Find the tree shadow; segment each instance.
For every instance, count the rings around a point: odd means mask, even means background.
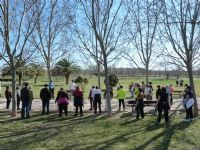
[[[182,121],[178,123],[168,127],[166,127],[166,129],[160,133],[154,136],[149,140],[135,149],[140,150],[142,150],[149,146],[150,145],[157,140],[158,140],[163,137],[163,139],[161,143],[156,145],[153,149],[160,150],[168,150],[169,145],[172,137],[177,131],[182,130],[180,131],[184,130],[189,127],[191,123],[189,122]],[[148,127],[145,129],[150,132],[151,132],[151,131],[162,127],[160,126],[156,125],[158,126]]]

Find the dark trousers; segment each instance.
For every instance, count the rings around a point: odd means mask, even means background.
[[[32,101],[30,101],[29,108],[30,111],[32,107]]]
[[[20,97],[21,96],[17,95],[17,110],[21,109],[20,108]]]
[[[9,109],[10,104],[11,100],[12,99],[8,98],[6,104],[6,109]]]
[[[173,98],[171,93],[170,95],[170,103],[172,106],[173,102]]]
[[[42,100],[42,113],[44,116],[45,112],[45,108],[48,110],[46,111],[48,115],[49,113],[49,100]]]
[[[68,108],[67,104],[59,104],[59,117],[63,116],[62,115],[62,114],[63,109],[66,116],[68,115]]]
[[[83,114],[82,109],[82,105],[75,105],[76,110],[75,111],[75,116],[77,116],[78,112],[78,106],[80,109],[80,113],[81,117]]]
[[[27,101],[22,101],[22,105],[21,116],[22,119],[26,116],[28,119],[29,115],[29,103],[31,102]],[[25,114],[26,112],[26,115]]]
[[[94,112],[96,115],[97,111],[97,106],[98,104],[99,112],[100,114],[101,112],[101,101],[99,100],[94,100]]]
[[[51,98],[55,99],[54,98],[54,89],[49,89],[51,94]]]
[[[164,111],[164,113],[165,121],[168,122],[169,121],[168,112],[169,109],[166,107],[161,107],[159,108],[158,109],[158,115],[157,122],[160,122],[161,121],[162,111]]]
[[[92,97],[88,98],[90,99],[90,110],[94,109],[93,108],[93,98]]]
[[[193,118],[193,114],[192,105],[191,107],[187,109],[186,107],[186,119],[192,119]]]
[[[119,99],[119,111],[121,111],[121,103],[123,105],[123,109],[125,112],[125,106],[124,99]]]
[[[143,119],[144,117],[144,107],[143,102],[139,102],[136,107],[135,110],[136,108],[136,114],[137,112],[136,118],[139,119],[139,116],[140,114]]]

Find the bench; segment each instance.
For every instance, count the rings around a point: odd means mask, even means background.
[[[154,105],[158,102],[154,100],[144,100],[143,103],[144,101],[144,106],[156,106]],[[129,100],[127,106],[131,106],[132,108],[132,114],[134,111],[134,106],[136,106],[136,100]]]
[[[175,95],[179,95],[181,99],[183,91],[181,90],[176,90],[171,94]]]

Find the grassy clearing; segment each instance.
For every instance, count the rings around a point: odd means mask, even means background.
[[[183,115],[176,115],[171,117],[171,123],[169,127],[165,127],[165,123],[158,125],[154,124],[156,117],[154,116],[147,116],[142,120],[136,121],[134,117],[129,113],[115,113],[110,119],[103,115],[96,116],[92,114],[84,114],[83,118],[80,117],[74,118],[71,112],[68,117],[58,118],[58,114],[51,114],[48,116],[41,116],[37,114],[33,114],[31,119],[26,120],[10,119],[5,119],[9,117],[7,114],[0,114],[0,145],[1,145],[0,149],[5,150],[15,149],[16,150],[26,149],[30,150],[34,149],[41,150],[61,150],[68,149],[66,150],[75,149],[84,150],[105,149],[118,150],[127,149],[134,150],[132,149],[143,150],[174,150],[172,149],[181,150],[195,150],[200,149],[199,137],[200,131],[200,119],[194,120],[191,123],[182,121]]]
[[[48,79],[47,77],[43,77],[38,79],[38,83],[36,84],[34,83],[34,79],[31,79],[28,81],[30,85],[32,85],[34,93],[34,97],[37,98],[39,98],[39,94],[41,89],[46,82],[48,85]],[[140,83],[145,80],[144,79],[143,77],[123,77],[119,77],[119,83],[124,86],[125,91],[126,89],[127,95],[128,96],[130,96],[130,94],[128,91],[128,87],[130,83],[134,82],[134,83],[138,82]],[[168,79],[168,80],[161,78],[152,78],[154,77],[150,78],[150,81],[153,82],[154,92],[155,94],[156,87],[158,84],[162,86],[166,86],[168,84],[172,84],[176,90],[181,90],[184,88],[176,87],[175,88],[175,83],[176,79]],[[65,80],[63,77],[59,77],[57,78],[53,78],[53,80],[56,86],[55,90],[55,94],[59,89],[61,87],[62,87],[67,90],[69,89],[69,85],[65,85]],[[88,98],[88,93],[92,85],[97,85],[97,77],[93,76],[86,76],[87,79],[88,77],[89,83],[85,86],[84,91],[85,89],[85,98]],[[200,80],[199,78],[195,78],[194,81],[197,95],[200,96]],[[103,82],[104,80],[104,78],[102,76],[101,81],[102,89],[105,89],[105,86]],[[184,79],[184,84],[187,83],[189,83],[187,78]],[[3,87],[2,90],[2,95],[4,96],[5,87]],[[114,88],[114,93],[116,96],[116,88]],[[9,83],[3,83],[4,86]],[[70,80],[71,82],[71,79]]]

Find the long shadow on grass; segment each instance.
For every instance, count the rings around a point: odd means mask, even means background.
[[[183,121],[181,122],[180,122],[171,126],[166,128],[165,130],[158,134],[153,137],[149,140],[135,149],[140,150],[142,150],[146,148],[153,143],[155,143],[155,141],[161,139],[159,138],[163,138],[162,142],[156,145],[153,149],[160,150],[168,150],[169,145],[172,137],[176,132],[181,130],[181,131],[186,129],[186,128],[190,126],[190,124],[192,123]],[[148,126],[146,130],[151,132],[153,130],[158,129],[158,126],[158,125],[154,125],[156,126],[149,127]],[[159,127],[161,127],[161,125],[159,125]]]

